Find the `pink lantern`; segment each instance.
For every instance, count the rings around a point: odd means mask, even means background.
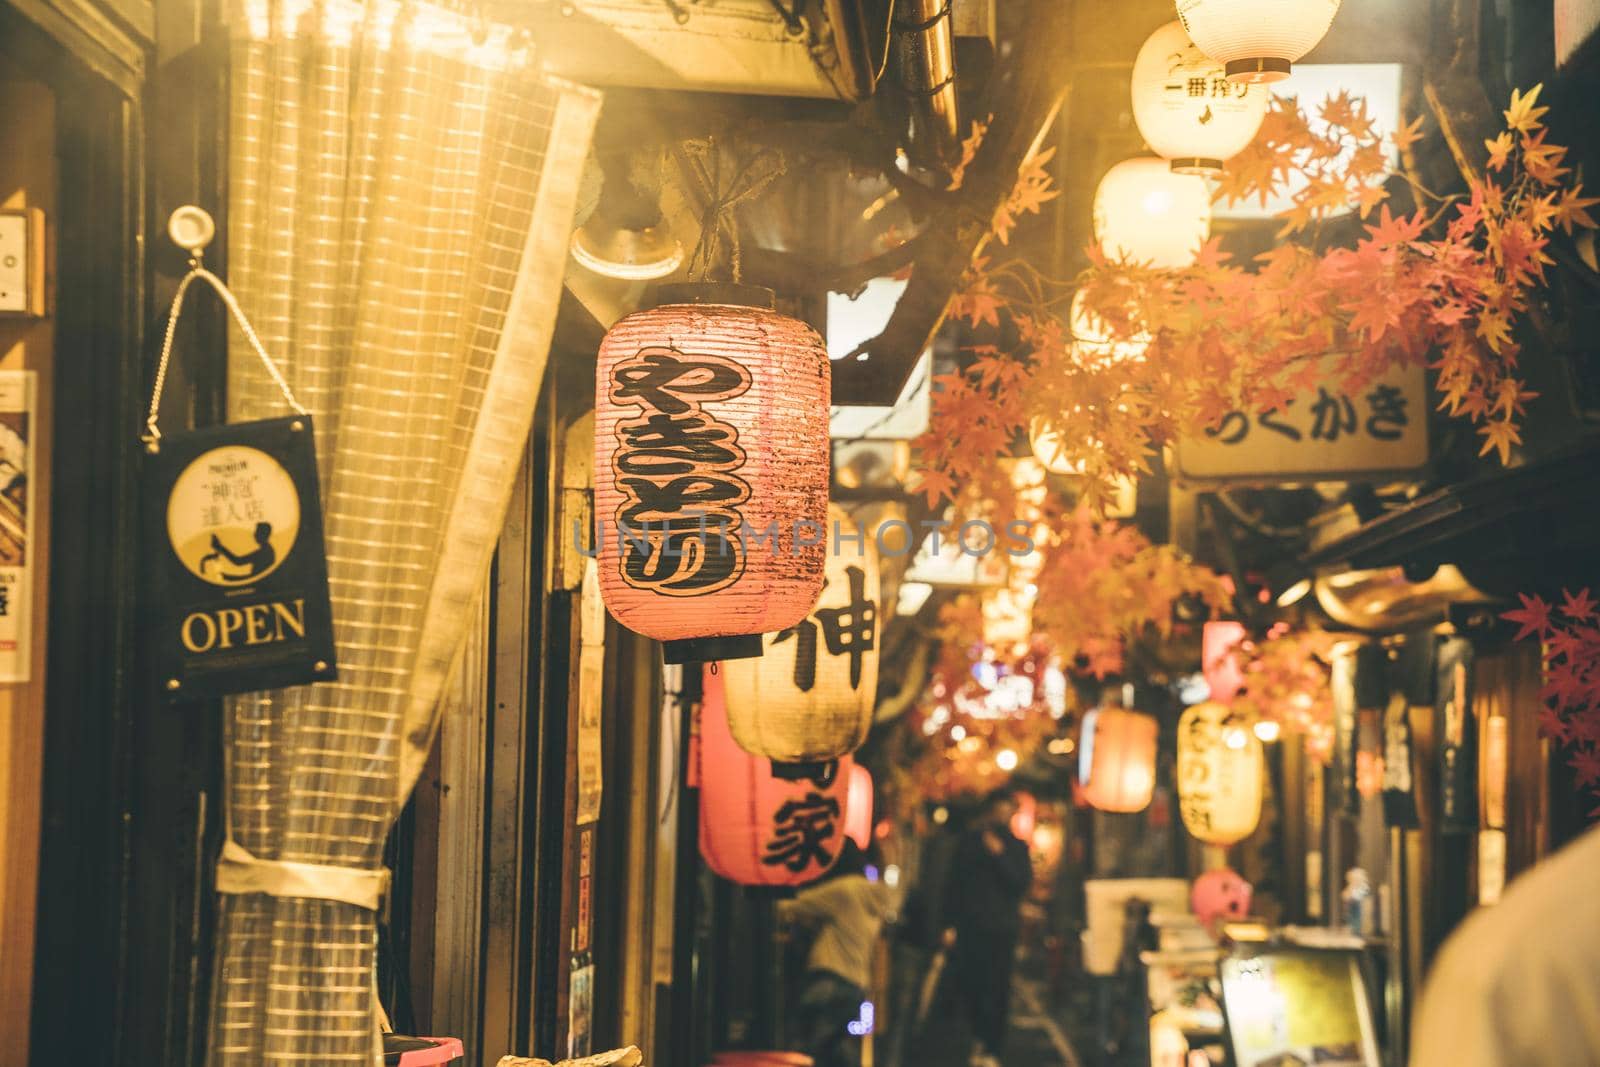
[[[1037,801],[1033,794],[1026,792],[1015,793],[1017,807],[1010,822],[1011,833],[1020,840],[1031,843],[1037,823]]]
[[[1149,805],[1154,792],[1158,723],[1152,716],[1120,708],[1103,708],[1089,711],[1084,717],[1079,766],[1084,798],[1091,807],[1110,812],[1139,812]]]
[[[845,809],[845,835],[864,851],[870,846],[873,827],[874,801],[874,787],[871,773],[859,763],[853,763],[850,768]]]
[[[1238,921],[1249,914],[1254,887],[1233,870],[1226,868],[1218,868],[1203,873],[1193,882],[1190,901],[1191,911],[1207,927],[1218,921]]]
[[[704,691],[697,748],[699,789],[699,848],[709,868],[722,877],[744,885],[800,885],[814,880],[834,865],[845,837],[854,762],[848,757],[826,764],[778,764],[749,754],[735,743],[728,724],[722,677],[708,668],[704,673]]]
[[[595,425],[595,533],[602,593],[608,610],[625,626],[664,643],[667,663],[760,656],[762,635],[794,626],[809,613],[821,589],[827,536],[830,367],[824,343],[806,323],[773,312],[771,291],[747,286],[664,286],[661,306],[625,317],[609,330],[598,353]]]
[[[1225,704],[1232,700],[1245,681],[1238,659],[1237,648],[1247,635],[1243,624],[1235,621],[1207,621],[1202,630],[1202,674],[1210,690],[1210,699]]]

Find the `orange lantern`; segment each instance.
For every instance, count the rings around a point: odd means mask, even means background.
[[[1091,710],[1084,717],[1080,750],[1079,776],[1083,787],[1082,796],[1093,807],[1110,812],[1138,812],[1148,806],[1153,796],[1158,732],[1158,723],[1153,717],[1134,711],[1114,707]]]
[[[830,367],[823,341],[807,324],[774,312],[771,291],[749,286],[662,286],[660,306],[625,317],[608,331],[598,354],[595,426],[595,534],[602,593],[611,614],[628,628],[664,643],[667,663],[759,656],[762,634],[787,629],[808,615],[822,585],[827,528]]]
[[[814,880],[834,865],[844,839],[853,761],[847,758],[824,764],[779,764],[750,755],[736,744],[729,729],[721,675],[706,669],[698,742],[699,848],[708,867],[718,875],[743,885],[800,885]]]
[[[796,625],[763,637],[764,653],[757,659],[734,660],[723,665],[729,722],[736,742],[751,754],[781,761],[799,762],[835,759],[852,751],[864,741],[871,725],[878,680],[879,559],[871,535],[860,531],[842,509],[829,505],[829,531],[835,542],[826,559],[824,588],[813,610]]]
[[[874,808],[874,787],[871,773],[859,763],[851,763],[847,786],[847,800],[845,808],[845,835],[861,849],[866,850],[871,842]]]
[[[1217,701],[1206,701],[1189,708],[1179,719],[1176,774],[1181,816],[1191,835],[1204,843],[1221,846],[1232,845],[1253,833],[1259,821],[1264,789],[1264,763],[1262,742],[1248,726]]]

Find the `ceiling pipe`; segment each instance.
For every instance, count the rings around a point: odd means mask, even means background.
[[[951,11],[954,0],[896,0],[892,23],[898,80],[902,89],[912,99],[913,131],[912,146],[914,150],[927,149],[926,154],[941,162],[953,160],[959,141],[959,119],[955,83],[954,38]]]

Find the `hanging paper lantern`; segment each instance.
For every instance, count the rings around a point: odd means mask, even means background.
[[[595,507],[601,587],[606,606],[622,625],[665,643],[668,663],[759,656],[762,635],[797,625],[815,602],[823,578],[828,487],[829,363],[823,341],[805,323],[773,312],[771,291],[746,286],[663,286],[663,305],[628,316],[610,328],[598,353],[595,428]]]
[[[1038,823],[1038,801],[1031,792],[1020,791],[1015,794],[1016,808],[1009,825],[1012,835],[1025,842],[1031,843]]]
[[[1192,913],[1205,925],[1209,926],[1218,920],[1235,921],[1242,919],[1249,914],[1254,888],[1237,873],[1228,868],[1218,868],[1206,872],[1196,878],[1191,889],[1190,904]]]
[[[737,744],[754,755],[790,762],[836,759],[860,746],[870,728],[878,678],[879,569],[876,548],[871,534],[860,531],[842,508],[828,507],[828,533],[831,549],[826,555],[824,587],[814,609],[792,626],[765,636],[762,656],[724,663],[729,723]]]
[[[1263,744],[1253,731],[1219,702],[1207,701],[1190,707],[1179,719],[1176,776],[1182,818],[1191,835],[1204,843],[1221,846],[1232,845],[1253,833],[1260,818],[1264,784]]]
[[[1087,306],[1084,289],[1075,293],[1071,306],[1070,319],[1073,342],[1072,349],[1075,362],[1087,369],[1105,370],[1127,361],[1141,359],[1150,343],[1151,335],[1143,329],[1126,339],[1121,339],[1108,323]]]
[[[712,872],[743,885],[798,885],[814,880],[833,866],[845,837],[849,786],[854,762],[848,758],[823,764],[780,764],[748,754],[735,743],[728,726],[722,678],[709,667],[705,671],[698,743],[699,845],[702,856]]]
[[[1237,649],[1246,636],[1247,631],[1242,623],[1235,621],[1214,620],[1204,623],[1202,633],[1202,673],[1208,687],[1210,700],[1226,703],[1231,701],[1243,685],[1244,677],[1238,660]]]
[[[845,811],[844,834],[861,849],[866,850],[871,842],[874,808],[874,787],[871,773],[859,763],[854,763],[850,766]]]
[[[1158,728],[1157,721],[1151,716],[1120,708],[1102,708],[1090,711],[1084,717],[1080,747],[1079,777],[1083,787],[1083,797],[1089,805],[1107,812],[1139,812],[1149,805],[1154,791]]]
[[[1340,0],[1176,0],[1176,11],[1189,38],[1208,56],[1224,65],[1227,78],[1247,82],[1274,82],[1289,77],[1293,62],[1298,61],[1323,39],[1340,7]]]
[[[1131,81],[1132,112],[1141,134],[1153,152],[1169,160],[1172,171],[1209,175],[1222,171],[1222,163],[1246,147],[1257,134],[1266,112],[1270,94],[1265,88],[1228,80],[1222,65],[1206,55],[1190,41],[1180,21],[1175,20],[1156,30],[1140,49],[1134,64]]]
[[[1203,178],[1173,172],[1165,160],[1155,157],[1139,157],[1119,162],[1099,181],[1093,204],[1094,233],[1103,255],[1112,260],[1125,259],[1159,268],[1179,269],[1192,265],[1210,233],[1211,215],[1210,195]]]

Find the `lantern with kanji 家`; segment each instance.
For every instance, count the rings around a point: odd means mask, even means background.
[[[1138,812],[1148,806],[1153,796],[1158,734],[1158,724],[1154,717],[1122,708],[1106,707],[1092,710],[1084,715],[1079,762],[1079,775],[1082,798],[1093,807],[1108,812]]]
[[[1176,774],[1180,811],[1184,824],[1194,838],[1211,845],[1228,846],[1246,838],[1255,830],[1260,817],[1264,784],[1264,761],[1261,741],[1245,722],[1220,703],[1207,701],[1192,706],[1180,717],[1178,727]]]
[[[873,828],[874,804],[874,785],[871,773],[859,763],[851,763],[849,770],[845,811],[845,836],[864,851],[870,846]]]
[[[1165,269],[1181,269],[1192,265],[1210,234],[1211,200],[1205,181],[1197,175],[1174,173],[1164,159],[1152,156],[1127,159],[1110,168],[1097,186],[1093,203],[1093,228],[1102,253],[1108,260],[1126,260]]]
[[[1190,39],[1209,57],[1223,64],[1228,79],[1249,82],[1272,82],[1288,78],[1294,62],[1302,58],[1324,37],[1340,7],[1340,0],[1176,0],[1176,11]]]
[[[1173,20],[1155,31],[1138,51],[1131,77],[1131,96],[1134,117],[1140,133],[1153,151],[1170,161],[1170,169],[1184,173],[1219,174],[1225,161],[1249,145],[1263,122],[1270,94],[1265,88],[1228,80],[1221,65],[1192,44],[1180,21]]]
[[[723,663],[729,724],[736,743],[752,754],[786,762],[830,760],[851,752],[863,742],[871,725],[878,675],[879,568],[875,543],[871,535],[859,530],[842,508],[828,507],[828,543],[822,592],[811,612],[792,625],[764,637],[762,656]]]
[[[848,757],[827,763],[784,764],[751,755],[736,744],[729,729],[721,674],[708,667],[704,672],[704,689],[696,748],[696,777],[699,787],[699,849],[708,867],[720,876],[743,885],[799,885],[814,880],[834,865],[845,837],[848,790],[854,764]]]
[[[627,316],[609,330],[598,354],[595,426],[595,539],[602,593],[611,615],[630,629],[663,642],[668,663],[760,656],[761,635],[795,626],[809,613],[823,580],[829,471],[828,442],[830,367],[824,343],[808,325],[773,311],[771,291],[747,286],[662,286],[659,306]]]

